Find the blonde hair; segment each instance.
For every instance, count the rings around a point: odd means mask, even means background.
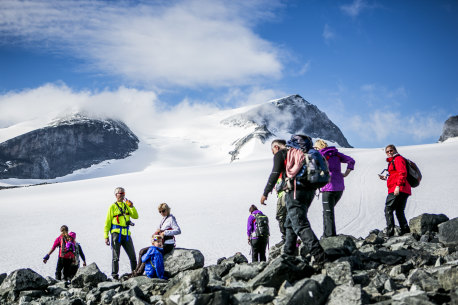
[[[328,145],[324,140],[320,139],[319,139],[315,142],[314,147],[318,148],[318,150],[324,149],[324,148],[328,147]]]
[[[159,203],[158,210],[159,211],[164,210],[164,209],[168,211],[169,213],[170,211],[170,207],[165,203],[161,203],[160,205]]]

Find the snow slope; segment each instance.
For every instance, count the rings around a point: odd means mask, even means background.
[[[195,124],[184,130],[159,130],[148,138],[142,134],[142,148],[127,159],[104,163],[52,181],[60,183],[20,188],[1,190],[2,201],[1,208],[3,222],[0,237],[0,272],[10,272],[18,268],[29,267],[41,274],[54,276],[57,253],[53,253],[47,265],[42,263],[42,258],[49,250],[62,224],[67,224],[71,230],[77,232],[77,240],[82,244],[88,263],[95,262],[108,276],[111,272],[111,250],[104,244],[103,228],[107,210],[114,199],[113,191],[116,186],[126,187],[126,196],[135,203],[140,216],[132,230],[134,244],[137,251],[148,245],[151,235],[161,220],[156,208],[160,202],[168,202],[184,233],[177,237],[177,246],[202,250],[207,265],[215,263],[218,258],[232,255],[238,251],[250,255],[245,230],[249,205],[255,204],[270,217],[272,232],[271,245],[279,241],[279,233],[275,216],[275,194],[270,195],[267,206],[262,206],[258,203],[272,166],[272,157],[269,144],[253,143],[238,162],[229,163],[228,150],[212,137],[215,133],[214,125],[209,124],[204,132],[196,119]],[[336,209],[337,233],[365,237],[372,228],[384,229],[384,202],[386,195],[386,184],[376,176],[386,166],[384,149],[340,149],[357,160],[355,170],[346,179],[347,188]],[[458,150],[458,139],[452,139],[442,143],[416,146],[398,147],[400,153],[416,162],[421,169],[424,177],[421,185],[415,189],[407,204],[406,215],[408,219],[423,213],[443,213],[451,218],[458,217],[457,200],[458,163],[456,157]],[[321,202],[315,199],[309,212],[312,227],[318,237],[322,234]],[[128,259],[122,249],[120,273],[128,272]],[[23,184],[32,181],[2,180],[1,185]],[[235,133],[222,134],[226,144]]]

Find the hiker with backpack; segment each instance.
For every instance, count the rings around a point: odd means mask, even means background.
[[[161,235],[153,235],[151,240],[152,246],[148,248],[147,252],[142,256],[141,261],[145,266],[145,273],[148,278],[152,278],[167,279],[164,268],[163,251],[163,239]]]
[[[330,182],[320,189],[322,193],[323,217],[323,236],[325,237],[336,236],[336,231],[334,209],[336,205],[341,198],[345,188],[344,183],[344,178],[347,177],[354,168],[355,160],[344,154],[339,152],[337,148],[333,146],[329,146],[324,140],[318,138],[313,147],[320,152],[326,160],[327,160],[330,174]],[[347,167],[345,173],[342,173],[341,168],[341,163],[346,163]]]
[[[119,279],[118,270],[119,272],[119,259],[121,246],[123,247],[129,258],[132,272],[136,269],[137,263],[133,242],[131,237],[130,226],[134,225],[130,219],[138,219],[138,213],[132,202],[125,198],[125,190],[121,187],[117,187],[115,190],[116,202],[112,204],[108,210],[104,228],[104,232],[105,242],[107,246],[110,246],[110,241],[108,237],[109,232],[111,236],[112,260],[112,275],[113,279]]]
[[[171,208],[166,203],[162,203],[158,206],[158,210],[162,217],[163,217],[160,223],[158,228],[154,234],[162,236],[164,242],[163,244],[164,254],[171,252],[175,247],[175,236],[181,234],[181,230],[176,220],[175,216],[170,213]]]
[[[404,212],[408,198],[411,194],[411,186],[407,179],[408,173],[407,164],[407,160],[399,154],[395,146],[391,144],[386,146],[385,151],[387,156],[388,168],[378,175],[381,180],[386,180],[387,182],[388,193],[385,204],[385,215],[387,227],[386,232],[387,236],[393,236],[395,231],[395,225],[393,213],[395,211],[400,227],[400,236],[411,232]],[[382,175],[386,170],[388,175]]]
[[[269,230],[268,219],[255,205],[251,205],[249,209],[250,215],[248,218],[247,226],[248,244],[251,245],[252,257],[252,262],[261,261],[266,261],[266,249],[268,242],[269,234]]]
[[[286,145],[286,141],[282,139],[274,139],[271,144],[271,149],[273,156],[273,167],[271,173],[269,177],[262,196],[260,202],[264,206],[269,193],[271,193],[274,187],[277,193],[277,201],[276,218],[278,222],[281,234],[281,241],[278,246],[284,244],[286,234],[284,225],[286,218],[286,212],[285,191],[283,190],[282,183],[284,183],[285,173],[285,162],[287,154]]]
[[[65,281],[69,281],[72,277],[72,268],[71,266],[73,262],[75,257],[74,252],[74,239],[69,235],[68,230],[68,226],[62,225],[60,229],[61,234],[56,238],[51,249],[48,254],[47,253],[43,259],[43,263],[47,263],[51,255],[58,246],[59,248],[59,252],[57,264],[56,269],[55,276],[57,280],[62,280],[62,272]]]
[[[74,232],[70,232],[69,235],[73,238],[75,247],[74,246],[75,252],[75,259],[72,263],[71,270],[71,277],[73,278],[77,272],[79,268],[80,264],[80,260],[81,258],[83,262],[83,266],[86,266],[86,261],[84,253],[80,244],[81,243],[76,242],[76,233]]]
[[[288,149],[286,163],[286,201],[287,215],[285,224],[286,234],[286,238],[284,246],[284,254],[289,255],[295,255],[297,237],[299,237],[307,250],[313,257],[315,262],[319,267],[327,261],[326,255],[311,227],[307,217],[308,210],[314,198],[316,189],[323,186],[329,182],[329,173],[326,161],[319,152],[314,149],[311,138],[305,135],[293,135],[286,145]]]

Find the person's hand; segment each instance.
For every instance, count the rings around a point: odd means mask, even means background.
[[[400,191],[400,186],[396,186],[396,187],[394,191],[394,195],[397,196],[399,195]]]
[[[126,198],[126,203],[129,207],[133,207],[133,202],[127,199]]]
[[[249,237],[248,240],[248,244],[251,245],[251,241]]]
[[[44,258],[43,259],[43,263],[45,263],[46,264],[49,259],[49,254],[46,254]]]
[[[342,177],[347,177],[350,173],[352,170],[351,169],[347,169],[345,172],[346,173],[341,174],[344,176]]]
[[[267,196],[262,195],[261,200],[260,198],[260,202],[262,205],[266,205],[265,201],[267,200]]]
[[[83,266],[86,266],[86,262],[83,262]]]
[[[387,179],[386,176],[384,176],[380,174],[378,175],[381,180],[386,180]]]
[[[105,238],[105,243],[108,247],[110,244],[109,238]]]

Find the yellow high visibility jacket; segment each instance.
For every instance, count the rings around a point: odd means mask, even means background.
[[[124,202],[117,202],[117,206],[115,202],[111,205],[108,211],[105,223],[104,232],[104,238],[108,238],[110,231],[114,233],[120,233],[121,229],[117,228],[111,229],[113,224],[122,227],[127,227],[126,223],[132,218],[134,219],[138,219],[138,212],[134,206],[130,207]],[[131,232],[125,228],[122,228],[121,235],[127,235],[127,234],[131,235]],[[123,214],[121,210],[125,211],[123,216]]]

